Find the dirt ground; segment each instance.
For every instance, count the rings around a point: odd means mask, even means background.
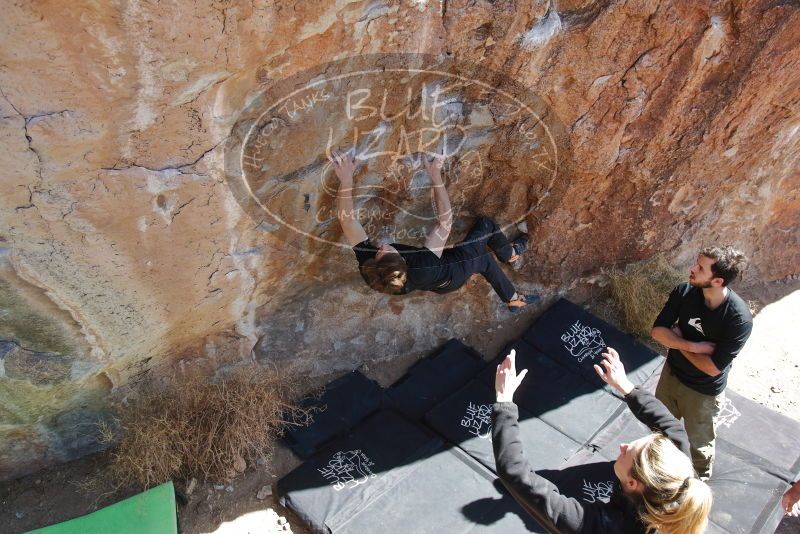
[[[741,394],[800,421],[800,352],[800,280],[788,283],[749,288],[740,292],[758,311],[752,336],[742,354],[737,358],[729,380],[729,387]],[[186,533],[307,533],[300,521],[278,505],[271,493],[278,478],[301,463],[290,451],[278,445],[269,466],[253,466],[229,485],[196,484],[187,498],[187,503],[179,505],[179,529]],[[15,480],[0,483],[0,532],[11,534],[26,531],[83,515],[136,493],[135,487],[111,492],[111,483],[102,476],[108,458],[104,452]],[[487,356],[496,354],[504,344],[518,336],[530,325],[538,312],[533,312],[497,324],[487,332],[475,332],[464,340]],[[413,362],[406,358],[398,358],[390,364],[362,368],[363,372],[385,386],[400,377]],[[800,518],[786,518],[775,533],[787,534],[800,532]],[[600,303],[591,307],[597,314],[613,321],[604,305]],[[175,486],[186,495],[188,489],[184,481],[177,481]]]

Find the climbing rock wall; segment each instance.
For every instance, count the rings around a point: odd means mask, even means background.
[[[192,365],[212,373],[258,362],[291,362],[307,373],[325,374],[428,350],[446,338],[466,336],[479,347],[505,313],[485,281],[476,279],[456,295],[388,297],[367,290],[330,214],[333,199],[325,152],[332,146],[370,148],[370,139],[352,139],[353,126],[387,133],[380,146],[403,144],[405,131],[425,129],[419,118],[399,121],[353,116],[345,99],[356,90],[402,95],[405,88],[446,81],[449,73],[467,74],[473,85],[453,88],[442,108],[460,133],[445,139],[440,128],[424,147],[453,149],[447,187],[458,204],[455,236],[462,235],[473,216],[484,213],[506,226],[525,218],[532,229],[531,259],[511,277],[518,286],[552,293],[593,278],[605,266],[625,264],[665,251],[685,266],[703,243],[732,242],[753,256],[748,281],[777,281],[798,274],[800,197],[800,10],[796,3],[773,1],[389,1],[156,1],[3,2],[0,38],[0,159],[0,479],[18,475],[94,450],[96,423],[107,419],[108,399],[141,378]],[[433,208],[411,146],[406,155],[363,157],[356,178],[372,238],[417,242]],[[270,104],[321,79],[332,83],[276,111]],[[504,98],[526,103],[530,129],[520,129]],[[391,75],[353,77],[356,68],[406,68]],[[424,107],[431,92],[420,96],[412,105]],[[278,135],[252,138],[253,129]]]

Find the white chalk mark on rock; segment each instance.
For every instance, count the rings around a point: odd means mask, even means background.
[[[552,9],[552,4],[545,16],[541,19],[529,30],[523,35],[521,46],[524,48],[536,48],[545,44],[562,29],[561,20],[556,10]]]

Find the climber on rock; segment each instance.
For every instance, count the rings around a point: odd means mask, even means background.
[[[337,197],[337,213],[345,238],[355,253],[361,275],[369,286],[380,292],[398,295],[417,290],[424,290],[442,294],[458,290],[475,272],[483,275],[511,312],[516,312],[539,299],[536,295],[519,294],[492,256],[492,251],[500,261],[514,265],[528,246],[526,233],[511,243],[496,223],[487,217],[480,217],[462,242],[450,248],[445,248],[452,226],[452,211],[448,194],[441,175],[444,157],[440,155],[430,160],[423,158],[425,168],[431,177],[438,221],[427,236],[423,247],[394,243],[377,247],[371,243],[354,210],[352,196],[355,161],[350,154],[333,151],[330,158],[340,182]],[[524,233],[527,229],[523,223],[517,227]]]

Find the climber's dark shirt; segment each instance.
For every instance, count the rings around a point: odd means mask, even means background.
[[[450,283],[463,260],[454,249],[445,249],[440,259],[429,248],[393,243],[390,245],[397,250],[405,261],[408,268],[407,280],[400,294],[405,294],[415,290],[425,290],[445,293],[457,289],[458,287],[451,288]],[[352,247],[360,267],[368,260],[374,257],[378,249],[368,239]]]

